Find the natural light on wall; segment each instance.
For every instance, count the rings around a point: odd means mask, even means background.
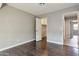
[[[47,25],[47,19],[48,18],[44,17],[42,18],[41,19],[41,24],[43,25]]]

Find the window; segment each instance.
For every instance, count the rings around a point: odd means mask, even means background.
[[[74,30],[78,30],[78,24],[73,24],[73,28]]]

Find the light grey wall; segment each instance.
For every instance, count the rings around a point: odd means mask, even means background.
[[[14,45],[19,44],[17,43],[27,42],[31,40],[34,40],[35,38],[34,34],[35,36],[34,31],[34,25],[35,21],[33,20],[35,20],[34,16],[24,12],[15,8],[8,6],[6,6],[1,9],[0,10],[0,49],[6,48],[11,46]]]
[[[47,38],[48,41],[60,44],[63,44],[63,26],[64,22],[63,18],[63,14],[68,12],[77,11],[79,10],[79,6],[75,6],[61,10],[51,13],[50,13],[44,16],[48,17],[47,18],[48,22],[48,40]]]

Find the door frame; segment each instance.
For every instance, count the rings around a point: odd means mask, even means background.
[[[78,30],[79,28],[79,12],[78,11],[74,11],[72,12],[64,13],[63,15],[63,45],[67,45],[65,44],[66,36],[66,20],[64,18],[67,14],[68,15],[76,13],[77,14],[78,26]],[[79,46],[79,34],[78,35],[78,48]],[[79,33],[79,31],[77,32]]]

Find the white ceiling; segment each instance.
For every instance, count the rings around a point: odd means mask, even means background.
[[[49,12],[54,12],[58,10],[59,10],[70,7],[75,5],[79,5],[75,3],[47,3],[43,6],[40,6],[39,3],[8,3],[8,5],[12,6],[19,9],[34,15],[37,16],[44,14],[51,13]]]

